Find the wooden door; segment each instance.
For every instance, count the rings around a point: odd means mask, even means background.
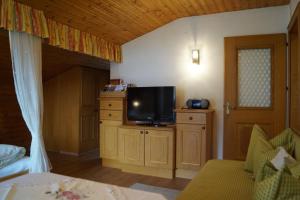
[[[174,139],[173,132],[169,131],[146,130],[145,130],[145,166],[154,167],[165,168],[172,169],[173,167],[173,163]]]
[[[100,126],[100,154],[101,158],[114,159],[118,159],[118,126],[121,125],[121,122],[117,121],[108,121],[102,120]]]
[[[206,151],[205,144],[205,135],[206,130],[202,128],[206,126],[203,125],[182,124],[178,124],[177,127],[177,168],[186,169],[200,169],[200,168],[205,162],[205,153],[206,155],[205,149]]]
[[[258,124],[267,132],[270,137],[280,133],[285,127],[286,107],[286,38],[285,34],[274,34],[272,35],[263,35],[251,36],[233,37],[225,38],[225,78],[224,101],[224,159],[231,159],[244,160],[246,156],[250,137],[253,125]]]
[[[120,128],[118,129],[119,139],[119,159],[124,163],[135,165],[139,165],[144,166],[144,132],[146,132],[142,129],[126,128]]]

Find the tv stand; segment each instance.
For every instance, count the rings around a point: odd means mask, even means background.
[[[153,176],[157,176],[167,178],[173,178],[174,171],[175,167],[175,153],[174,155],[175,147],[175,127],[158,127],[150,126],[128,125],[121,125],[118,130],[119,152],[119,159],[123,164],[122,170],[127,172],[136,173]]]
[[[169,125],[163,124],[154,124],[151,126],[158,127],[167,127]]]
[[[150,124],[144,123],[146,124],[136,124],[136,126],[152,127],[172,127],[173,125],[166,124],[161,124],[157,123],[159,124],[153,123],[148,123]],[[175,123],[174,125],[175,126]]]
[[[126,120],[126,93],[108,92],[100,94],[100,154],[103,166],[118,168],[124,171],[139,174],[169,178],[173,178],[175,170],[176,177],[191,178],[195,176],[208,159],[212,159],[213,123],[213,110],[176,109],[176,124],[164,126],[151,124],[129,124]],[[175,150],[177,158],[175,163]]]
[[[126,110],[125,95],[113,93],[110,96],[109,93],[101,93],[100,98],[100,155],[102,159],[102,165],[108,167],[118,168],[123,171],[138,174],[168,178],[172,179],[174,177],[175,165],[175,125],[162,126],[160,125],[156,126],[153,124],[135,124],[127,125],[125,122]]]

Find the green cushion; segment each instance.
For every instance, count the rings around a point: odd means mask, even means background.
[[[244,168],[246,171],[253,172],[253,159],[254,147],[259,137],[261,137],[265,139],[267,139],[266,133],[257,125],[254,125],[251,135],[250,141],[249,145],[246,159],[245,163]]]
[[[294,145],[293,138],[294,134],[295,134],[293,130],[289,128],[287,128],[278,135],[273,138],[269,141],[274,147],[278,147],[280,146],[284,147],[289,154],[292,154],[294,150]]]
[[[262,177],[264,172],[263,169],[264,171],[264,165],[272,160],[277,154],[279,150],[277,149],[273,149],[271,150],[266,152],[258,156],[257,168],[255,172],[255,180],[261,180],[260,176],[261,177]]]
[[[254,147],[253,158],[253,174],[255,178],[261,166],[265,161],[267,159],[272,159],[276,153],[273,147],[266,139],[262,137],[258,137],[257,141]]]
[[[294,156],[297,161],[300,161],[300,136],[295,133],[293,136],[293,142],[295,146],[294,152]]]
[[[297,162],[297,163],[289,165],[288,164],[288,168],[293,176],[298,179],[300,179],[300,162]]]
[[[261,177],[261,181],[257,181],[255,184],[254,195],[254,200],[267,200],[265,199],[280,200],[287,199],[293,200],[300,199],[300,181],[295,178],[288,173],[288,171],[284,170],[277,171],[272,167],[270,163],[266,163],[265,168],[264,166],[265,175]]]
[[[257,183],[275,174],[277,170],[276,169],[272,164],[270,161],[271,160],[265,160],[261,167],[261,172],[258,174],[257,175],[255,181]]]

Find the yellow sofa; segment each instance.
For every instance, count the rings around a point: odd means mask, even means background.
[[[180,194],[176,200],[248,200],[252,199],[253,192],[254,188],[254,182],[252,178],[252,174],[243,170],[244,162],[240,161],[224,160],[212,160],[207,162],[197,175]]]

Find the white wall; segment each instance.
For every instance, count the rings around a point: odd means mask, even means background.
[[[218,157],[222,158],[223,140],[223,100],[224,96],[223,92],[224,82],[224,37],[229,36],[251,35],[256,34],[281,33],[286,31],[290,15],[289,6],[276,7],[257,9],[202,16],[191,17],[179,19],[123,45],[123,64],[112,64],[111,69],[111,78],[122,78],[128,83],[134,83],[140,86],[152,86],[175,85],[177,88],[177,106],[183,106],[185,102],[188,98],[207,98],[211,101],[212,107],[216,109],[215,120],[215,131],[217,135],[216,143],[218,143]],[[194,48],[199,48],[201,52],[201,62],[200,66],[191,64],[191,50]]]

